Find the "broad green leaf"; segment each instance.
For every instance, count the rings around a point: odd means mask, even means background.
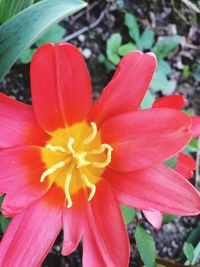
[[[198,148],[198,143],[197,139],[192,139],[188,145],[187,148],[188,148],[190,152],[196,152]]]
[[[55,25],[48,30],[44,35],[37,40],[36,44],[38,47],[48,42],[57,43],[62,40],[63,36],[65,35],[66,31],[62,26],[55,24],[57,25]]]
[[[176,87],[176,81],[172,80],[172,81],[167,79],[166,75],[162,72],[160,71],[156,71],[154,75],[153,79],[150,85],[150,86],[155,92],[160,91],[165,95],[172,93],[175,89]]]
[[[158,41],[155,45],[152,51],[155,53],[158,59],[162,59],[168,57],[170,54],[172,52],[179,46],[180,42],[180,37],[178,36],[164,36],[166,37],[162,37],[162,39],[158,40]]]
[[[2,79],[9,70],[9,69],[28,47],[29,47],[46,31],[54,24],[58,22],[64,18],[74,13],[87,5],[85,2],[78,0],[53,0],[45,0],[35,4],[24,10],[14,17],[2,25],[0,27],[0,60],[0,79]]]
[[[177,217],[178,216],[168,214],[164,214],[163,219],[163,224],[166,224],[176,219]]]
[[[184,244],[183,251],[185,255],[188,260],[189,264],[191,264],[193,260],[194,256],[194,248],[192,244],[190,243],[185,242]]]
[[[165,162],[165,165],[173,169],[176,165],[177,157],[174,157],[170,159]]]
[[[125,56],[128,52],[135,50],[136,50],[136,46],[132,43],[126,43],[128,44],[121,45],[118,50],[118,54],[121,56]]]
[[[130,13],[125,13],[124,24],[128,27],[129,31],[129,34],[132,39],[137,43],[139,39],[140,35],[139,28],[136,18]]]
[[[199,258],[200,252],[200,241],[195,248],[194,251],[194,255],[193,259],[192,264],[196,264]]]
[[[146,93],[145,97],[144,97],[142,102],[141,104],[141,108],[144,109],[150,108],[155,100],[155,96],[151,92],[149,89]]]
[[[196,65],[192,73],[193,76],[197,82],[200,82],[200,64],[196,64]]]
[[[3,233],[5,232],[9,224],[10,220],[10,219],[7,218],[2,215],[0,215],[0,227]]]
[[[165,75],[169,75],[172,71],[170,64],[166,61],[164,60],[159,60],[158,62],[157,71],[164,73]]]
[[[30,63],[34,54],[36,50],[37,49],[33,49],[29,48],[28,49],[27,48],[21,56],[20,59],[21,63],[26,64]]]
[[[155,243],[151,235],[146,232],[144,228],[143,228],[138,224],[136,229],[135,236],[136,244],[141,257],[146,267],[153,267],[155,266],[155,262],[156,252]]]
[[[154,31],[150,29],[145,29],[141,35],[140,39],[138,40],[139,48],[142,50],[151,49],[153,45],[154,41]]]
[[[119,63],[120,59],[119,55],[118,54],[118,50],[121,45],[122,41],[122,37],[120,33],[114,33],[114,35],[113,33],[107,41],[107,44],[106,51],[108,59],[114,64],[117,65]]]
[[[121,204],[121,208],[123,215],[125,223],[128,224],[132,222],[134,218],[135,214],[135,210],[132,208],[122,205]]]
[[[0,196],[0,207],[1,209],[1,205],[3,201],[4,197],[4,195]]]
[[[33,4],[34,0],[0,0],[0,24],[4,23],[6,21],[11,18],[18,13],[29,6]]]

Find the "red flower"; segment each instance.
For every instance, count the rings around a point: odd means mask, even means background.
[[[145,110],[138,110],[156,68],[156,60],[153,54],[134,51],[123,58],[111,82],[107,85],[100,98],[93,105],[91,85],[85,63],[78,49],[69,44],[62,43],[58,45],[46,44],[39,49],[33,59],[31,66],[31,80],[33,107],[18,102],[1,95],[0,102],[0,148],[0,192],[6,194],[2,207],[5,216],[14,216],[4,236],[0,246],[0,267],[21,266],[40,266],[62,227],[64,228],[64,238],[62,254],[67,255],[73,251],[83,236],[83,266],[108,267],[127,267],[129,260],[129,244],[122,216],[119,207],[119,203],[146,210],[156,209],[160,212],[181,215],[200,214],[200,195],[189,182],[176,172],[165,166],[163,162],[175,155],[185,147],[190,140],[192,123],[189,116],[178,110],[170,108],[156,108]]]

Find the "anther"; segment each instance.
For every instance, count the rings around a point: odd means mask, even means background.
[[[94,197],[96,190],[96,186],[89,181],[86,175],[81,175],[81,176],[85,183],[87,187],[91,189],[91,192],[88,198],[88,201],[92,200],[93,196]]]
[[[59,146],[55,146],[48,144],[45,146],[45,148],[50,150],[54,152],[58,151],[62,152],[66,152],[66,151],[63,147]]]
[[[108,148],[107,157],[106,161],[100,163],[98,162],[92,162],[92,165],[98,168],[104,168],[109,165],[109,164],[111,161],[111,156],[113,149],[110,145],[106,144],[105,143],[107,150]]]
[[[90,123],[90,124],[92,128],[92,132],[83,142],[84,144],[88,144],[92,142],[95,138],[97,133],[97,127],[95,123],[93,122]]]
[[[67,208],[70,208],[71,207],[73,203],[70,195],[70,191],[69,189],[72,177],[72,174],[70,173],[68,173],[66,177],[65,186],[65,195],[68,202]]]
[[[49,175],[54,173],[54,172],[60,168],[62,168],[66,163],[65,161],[61,161],[55,164],[51,167],[45,171],[44,171],[42,175],[41,174],[40,182],[44,182],[45,178]]]

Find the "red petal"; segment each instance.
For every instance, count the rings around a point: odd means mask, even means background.
[[[161,107],[177,109],[182,109],[183,107],[187,102],[184,96],[182,95],[170,95],[168,96],[160,97],[153,103],[152,108],[161,108]]]
[[[153,210],[143,210],[143,213],[148,222],[155,228],[158,229],[160,229],[162,225],[163,216],[162,213],[156,210],[152,209]]]
[[[194,159],[190,156],[184,153],[180,152],[177,159],[176,163],[175,170],[176,171],[184,177],[184,178],[189,179],[193,176],[193,171],[194,171],[196,167],[196,163]]]
[[[200,116],[191,116],[192,122],[192,130],[191,128],[193,136],[194,137],[198,137],[200,134]]]
[[[6,232],[0,245],[0,267],[11,267],[16,266],[25,267],[30,266],[39,267],[49,251],[61,229],[62,225],[62,208],[49,207],[45,202],[45,197],[15,217],[11,222]]]
[[[120,209],[112,192],[109,186],[106,181],[102,181],[97,184],[97,190],[94,197],[91,202],[89,202],[86,216],[85,220],[85,229],[83,235],[83,266],[108,267],[114,267],[118,266],[123,267],[127,267],[129,260],[129,244],[127,235]]]
[[[191,137],[191,133],[188,129],[191,124],[191,120],[189,116],[178,110],[166,108],[156,109],[142,110],[117,116],[105,122],[102,127],[101,131],[103,143],[109,143],[113,148],[112,159],[110,167],[119,171],[130,171],[143,168],[151,165],[155,163],[162,162],[175,155],[188,143]]]
[[[64,238],[63,242],[62,253],[64,256],[68,255],[74,251],[78,245],[81,239],[83,231],[83,203],[85,203],[85,195],[81,192],[79,191],[77,195],[78,196],[73,196],[73,201],[75,202],[71,208],[64,207],[63,218]]]
[[[143,53],[139,51],[135,51],[127,54],[121,61],[112,80],[105,88],[102,94],[95,104],[90,117],[90,121],[94,121],[100,125],[104,121],[116,115],[138,109],[152,79],[156,66],[156,60],[155,56],[151,53]]]
[[[31,106],[26,105],[10,98],[0,93],[0,130],[1,128],[0,135],[0,147],[5,148],[3,147],[8,147],[27,144],[44,145],[45,142],[49,137],[39,126],[35,120],[32,110]]]
[[[72,124],[84,120],[91,108],[92,102],[92,92],[90,80],[84,59],[78,49],[71,45],[66,43],[62,43],[55,45],[49,43],[40,47],[34,56],[31,65],[31,84],[33,101],[33,105],[37,120],[43,129],[49,131],[53,131],[59,128],[63,128],[68,124]]]
[[[7,193],[3,203],[2,208],[3,213],[7,216],[12,216],[18,213],[32,203],[42,196],[46,191],[48,189],[48,185],[46,181],[44,183],[40,183],[40,177],[44,170],[44,165],[41,160],[40,153],[40,149],[37,147],[31,147],[26,146],[1,150],[0,153],[0,192]]]
[[[177,215],[195,215],[200,213],[200,195],[198,191],[183,177],[173,170],[164,165],[159,165],[129,173],[120,173],[112,171],[108,169],[103,175],[111,184],[116,191],[117,196],[120,203],[136,208],[144,210],[154,209],[159,211],[162,213],[167,213]]]

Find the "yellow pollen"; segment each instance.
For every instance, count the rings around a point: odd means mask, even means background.
[[[63,153],[67,151],[62,147],[60,146],[55,146],[48,144],[45,146],[45,148],[50,150],[54,152],[57,151],[63,152]]]
[[[91,192],[88,198],[88,201],[92,200],[93,196],[94,197],[96,190],[96,186],[89,181],[86,175],[81,175],[81,176],[85,183],[87,187],[91,189]]]
[[[70,191],[69,189],[72,177],[72,174],[70,173],[68,173],[66,177],[65,186],[65,195],[68,202],[67,208],[70,208],[71,207],[73,203],[70,195]]]
[[[90,124],[92,128],[92,131],[91,135],[88,136],[83,142],[84,144],[88,144],[92,142],[95,138],[97,134],[97,127],[95,123],[93,122],[90,123]]]
[[[92,165],[98,168],[105,168],[111,161],[111,156],[113,149],[110,145],[106,144],[101,145],[108,149],[107,156],[107,157],[106,161],[102,162],[103,163],[96,162],[92,162]]]
[[[62,168],[66,163],[65,161],[61,161],[55,164],[51,167],[45,171],[44,171],[42,175],[41,174],[40,182],[44,182],[45,178],[49,175],[54,173],[54,172],[60,168]]]

